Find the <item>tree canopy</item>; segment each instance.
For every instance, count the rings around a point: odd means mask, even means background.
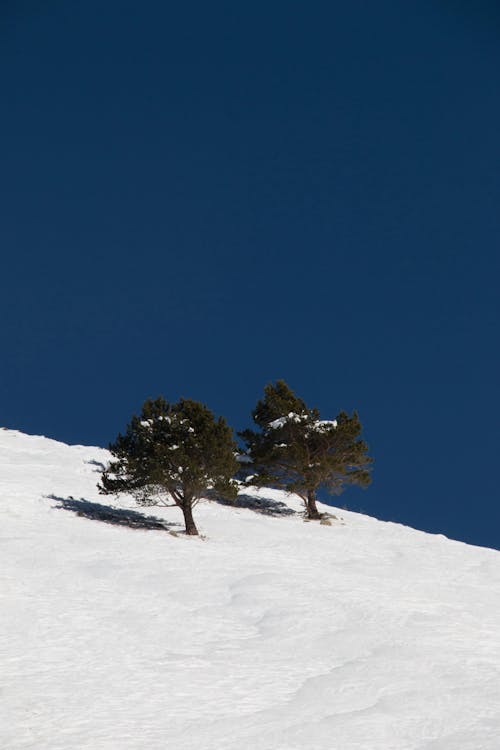
[[[317,409],[308,407],[302,399],[295,394],[282,379],[267,385],[264,390],[264,398],[259,400],[252,414],[257,430],[248,429],[240,433],[246,444],[248,454],[252,460],[254,472],[251,482],[257,485],[279,487],[298,494],[304,501],[308,519],[321,518],[316,506],[317,492],[321,486],[332,494],[339,494],[349,485],[368,486],[371,480],[370,472],[372,460],[367,454],[368,445],[360,438],[362,427],[356,411],[350,416],[342,410],[334,420],[322,420]]]
[[[168,403],[162,396],[154,400],[149,398],[143,405],[140,416],[133,416],[123,435],[119,434],[116,440],[109,447],[114,459],[103,473],[99,488],[101,494],[131,493],[141,505],[176,504],[182,510],[187,534],[193,535],[198,534],[192,513],[195,504],[211,490],[224,497],[232,499],[237,495],[237,486],[232,478],[239,467],[235,458],[236,448],[231,429],[222,417],[215,419],[213,414],[204,404],[188,399],[181,399],[176,403]]]

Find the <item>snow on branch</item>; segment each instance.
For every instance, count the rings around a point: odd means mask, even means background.
[[[309,422],[310,418],[308,414],[298,414],[291,411],[288,415],[280,417],[270,422],[268,427],[273,430],[281,429],[286,425],[292,423],[298,424],[299,423]],[[337,427],[337,420],[314,420],[309,426],[310,430],[321,432]]]

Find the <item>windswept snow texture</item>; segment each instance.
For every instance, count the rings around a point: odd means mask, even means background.
[[[129,497],[113,503],[97,494],[100,465],[109,459],[106,451],[0,430],[1,549],[0,746],[3,750],[496,750],[500,747],[500,554],[340,510],[331,526],[303,522],[299,500],[277,491],[245,489],[238,508],[209,502],[198,505],[196,517],[205,539],[170,535],[167,530],[181,531],[179,509],[137,508]]]

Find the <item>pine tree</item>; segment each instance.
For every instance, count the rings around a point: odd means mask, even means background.
[[[296,395],[282,379],[268,385],[264,388],[264,398],[258,402],[251,416],[259,430],[245,430],[239,434],[246,443],[247,451],[253,462],[255,471],[252,482],[260,486],[273,486],[298,494],[304,501],[307,518],[312,519],[321,519],[316,505],[318,489],[323,487],[332,494],[339,494],[349,485],[368,486],[371,480],[370,471],[372,460],[367,454],[368,447],[360,437],[362,427],[356,411],[351,417],[345,412],[340,412],[335,420],[321,420],[317,409],[307,407],[304,401]]]
[[[114,458],[102,475],[99,491],[103,494],[131,493],[141,505],[176,505],[182,510],[187,534],[195,536],[198,532],[193,518],[193,506],[212,489],[223,497],[234,499],[237,493],[237,485],[232,479],[238,467],[235,457],[236,448],[231,429],[222,417],[216,420],[212,412],[201,403],[185,398],[172,405],[161,397],[144,402],[140,416],[133,416],[124,435],[119,434],[116,441],[108,447]]]

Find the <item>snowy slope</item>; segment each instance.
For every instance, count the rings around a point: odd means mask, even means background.
[[[0,587],[0,747],[5,750],[417,750],[497,750],[500,746],[500,554],[340,510],[332,526],[304,522],[299,514],[278,511],[301,508],[297,500],[275,491],[255,492],[236,509],[210,502],[198,505],[196,517],[205,539],[175,536],[167,530],[181,530],[179,510],[137,509],[131,499],[113,503],[97,494],[98,463],[107,461],[108,452],[0,429],[0,501],[2,505]],[[111,524],[87,517],[97,510],[88,502],[134,509],[136,528],[124,526],[118,513]],[[148,528],[143,514],[163,519],[165,528]]]

